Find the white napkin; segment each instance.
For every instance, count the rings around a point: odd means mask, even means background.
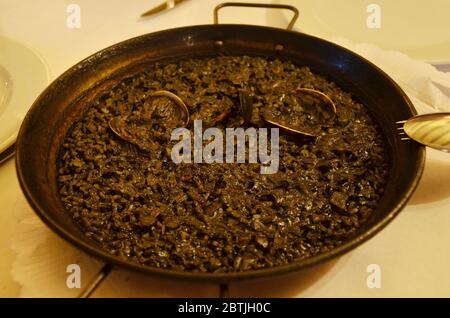
[[[16,213],[19,220],[13,239],[14,243],[11,247],[17,254],[11,273],[14,279],[22,285],[21,296],[33,297],[44,296],[72,297],[77,295],[80,290],[68,289],[66,285],[67,274],[64,270],[68,264],[77,263],[82,267],[82,286],[86,283],[99,268],[102,264],[63,241],[49,230],[34,214],[27,204],[22,196],[20,201],[15,205]],[[413,102],[419,113],[450,111],[450,73],[439,72],[436,68],[424,62],[414,60],[399,52],[383,50],[371,44],[355,44],[345,39],[335,38],[334,42],[356,52],[371,61],[382,69],[394,79],[403,89]],[[96,296],[106,295],[111,296],[168,296],[172,295],[183,296],[217,296],[216,286],[212,285],[193,286],[186,283],[172,283],[141,276],[140,274],[125,274],[120,272],[112,275]]]
[[[384,50],[372,44],[356,44],[344,38],[332,38],[331,41],[359,54],[379,67],[395,80],[406,93],[413,103],[419,114],[435,112],[450,112],[450,73],[439,72],[434,66],[424,62],[415,60],[400,52]]]

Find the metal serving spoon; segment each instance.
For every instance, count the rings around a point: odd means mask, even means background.
[[[445,152],[450,152],[450,113],[430,113],[432,114],[427,114],[415,116],[407,120],[399,121],[396,123],[402,126],[397,128],[401,136],[406,136],[401,138],[403,140],[408,140],[412,139],[420,144]]]

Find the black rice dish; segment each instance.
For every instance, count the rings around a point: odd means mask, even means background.
[[[287,264],[334,249],[352,236],[374,211],[383,193],[388,173],[388,159],[379,128],[365,107],[328,80],[290,62],[247,56],[222,56],[214,58],[190,59],[168,64],[152,64],[143,72],[124,79],[87,108],[81,119],[72,126],[65,138],[60,150],[58,183],[63,204],[85,235],[99,244],[109,253],[147,266],[190,272],[234,272],[254,270]],[[302,118],[302,102],[294,92],[299,88],[311,88],[322,92],[333,100],[337,109],[336,115],[319,129],[317,137],[300,137],[280,131],[279,152],[279,172],[272,174],[260,174],[260,163],[223,164],[217,163],[174,163],[171,158],[171,130],[179,125],[168,101],[162,97],[158,100],[148,98],[151,93],[160,90],[170,91],[182,99],[189,108],[190,120],[187,128],[192,129],[194,119],[202,119],[206,126],[224,127],[271,127],[261,116],[267,109],[277,112],[295,124],[297,118]],[[239,92],[244,90],[253,97],[253,107],[250,124],[244,121],[239,102]],[[119,137],[111,130],[110,121],[119,117],[124,130],[137,142],[133,144]]]

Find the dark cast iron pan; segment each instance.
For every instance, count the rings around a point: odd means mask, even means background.
[[[425,157],[424,147],[416,143],[401,141],[397,133],[396,122],[412,117],[416,112],[411,102],[395,82],[377,67],[355,53],[329,42],[306,34],[274,28],[244,25],[217,25],[217,12],[223,5],[215,9],[215,24],[184,27],[144,35],[121,42],[96,53],[75,65],[58,78],[39,96],[25,117],[18,136],[16,163],[18,177],[23,191],[32,208],[47,225],[60,236],[75,246],[109,264],[148,274],[177,279],[186,279],[225,283],[238,280],[262,278],[294,272],[329,260],[349,251],[370,238],[387,225],[407,203],[418,183],[422,173]],[[64,137],[73,123],[82,117],[84,111],[96,97],[112,87],[125,76],[144,70],[150,63],[172,61],[192,57],[216,56],[220,54],[237,55],[243,54],[291,60],[296,64],[309,66],[313,71],[336,83],[369,109],[381,127],[384,135],[390,159],[389,177],[385,191],[376,210],[362,227],[342,245],[328,252],[297,262],[268,269],[234,273],[201,273],[181,272],[144,266],[110,255],[84,236],[64,208],[58,194],[57,177],[57,167],[58,151]],[[289,9],[297,11],[289,6],[281,6]]]

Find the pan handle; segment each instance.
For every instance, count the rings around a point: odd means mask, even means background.
[[[270,4],[254,3],[232,2],[226,2],[216,6],[214,10],[214,24],[219,24],[219,18],[218,16],[219,10],[225,7],[249,7],[258,8],[281,9],[286,9],[292,11],[294,14],[291,20],[286,29],[291,31],[299,15],[299,10],[293,6],[289,5],[279,4]]]
[[[78,298],[89,298],[93,293],[101,284],[107,277],[111,272],[113,268],[113,264],[107,263],[103,265],[103,266],[97,274],[89,281],[87,285],[83,290],[78,296]]]

